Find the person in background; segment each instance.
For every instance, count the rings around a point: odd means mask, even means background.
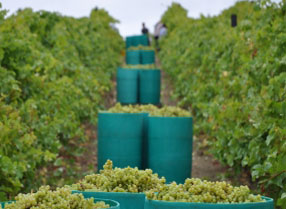
[[[167,33],[167,28],[165,24],[164,23],[160,29],[159,34],[159,39],[166,35]]]
[[[156,47],[158,51],[160,50],[159,47],[159,42],[158,44],[159,39],[160,39],[167,34],[167,29],[166,25],[160,22],[158,22],[155,26],[154,32],[155,44]]]
[[[159,37],[160,28],[164,25],[160,22],[158,22],[155,26],[154,31],[154,35],[156,41],[157,39],[158,41]]]
[[[148,46],[150,46],[150,42],[149,31],[146,27],[144,21],[142,24],[142,34],[147,36],[148,38]]]
[[[142,34],[144,35],[148,35],[149,32],[145,25],[144,21],[142,24]]]

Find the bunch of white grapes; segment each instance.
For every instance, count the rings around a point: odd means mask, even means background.
[[[128,50],[153,50],[155,49],[151,46],[146,46],[141,45],[137,46],[133,46],[128,48]]]
[[[137,69],[144,70],[157,69],[155,64],[146,64],[142,65],[125,65],[124,64],[123,69],[132,69],[139,70]]]
[[[105,163],[103,171],[102,169],[99,174],[88,175],[83,179],[76,184],[72,185],[72,189],[76,190],[85,191],[110,192],[124,192],[139,193],[151,190],[156,191],[165,184],[166,181],[165,178],[159,178],[157,174],[153,174],[152,170],[148,169],[144,170],[140,170],[137,168],[129,168],[131,167],[123,168],[113,168],[113,163],[109,160]]]
[[[146,192],[147,199],[168,201],[175,202],[189,202],[212,203],[237,203],[260,202],[264,202],[260,195],[254,195],[250,193],[248,186],[243,186],[235,187],[225,182],[212,182],[196,178],[186,179],[184,184],[177,184],[174,182],[160,187],[159,191],[150,191]]]
[[[4,209],[31,209],[29,208],[36,209],[60,209],[58,208],[65,209],[95,209],[110,208],[109,205],[102,201],[95,203],[93,198],[85,199],[82,194],[71,194],[71,191],[67,188],[58,188],[54,191],[50,190],[50,186],[41,186],[38,192],[34,193],[24,194],[19,194],[15,199],[17,201],[10,204],[5,205]]]
[[[179,107],[171,106],[163,106],[162,108],[158,108],[157,110],[150,112],[150,116],[154,116],[169,117],[189,117],[191,116],[190,112]]]
[[[189,117],[191,116],[190,112],[181,108],[172,106],[164,106],[160,108],[154,105],[122,105],[119,103],[116,104],[116,105],[108,110],[108,112],[115,113],[149,113],[150,116],[170,117]]]

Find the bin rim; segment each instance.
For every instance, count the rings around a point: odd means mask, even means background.
[[[90,197],[94,199],[94,201],[103,201],[107,203],[105,204],[110,204],[107,202],[111,202],[115,204],[115,205],[110,207],[110,209],[114,208],[118,208],[120,205],[121,204],[117,201],[110,199],[96,198],[92,197]],[[87,199],[91,199],[89,198],[84,198]]]
[[[141,53],[139,52],[143,50],[139,49],[134,49],[136,50],[130,49],[129,48],[125,51],[127,52],[130,51],[134,52],[138,52]]]
[[[118,196],[123,195],[131,195],[129,194],[134,195],[141,196],[145,196],[145,193],[143,192],[136,193],[134,192],[135,193],[131,192],[112,192],[96,191],[88,191],[84,190],[86,191],[76,190],[72,190],[73,193],[85,193],[83,192],[90,193],[102,193],[118,195]],[[102,198],[97,198],[100,199]]]
[[[150,72],[154,71],[155,72],[159,71],[160,73],[161,69],[158,68],[150,69],[139,68],[140,71],[145,72]]]
[[[127,71],[131,71],[140,70],[137,68],[130,68],[118,67],[117,70],[120,71],[118,70],[122,71],[121,70]]]
[[[169,204],[167,205],[173,204],[178,206],[189,205],[200,205],[202,204],[206,206],[212,206],[217,205],[215,206],[236,205],[252,205],[257,204],[261,205],[267,203],[274,203],[274,202],[273,198],[262,196],[261,196],[263,200],[267,200],[264,202],[253,202],[235,203],[210,203],[192,202],[175,202],[160,200],[156,200],[148,199],[146,196],[145,201],[148,201],[156,203]]]
[[[125,115],[140,115],[144,113],[145,114],[148,112],[143,112],[133,113],[129,113],[117,112],[119,113],[108,112],[107,110],[105,111],[100,111],[99,110],[98,115],[101,114],[110,114]]]
[[[162,116],[157,116],[149,115],[149,118],[154,118],[159,119],[157,118],[164,119],[162,118],[167,119],[171,119],[175,120],[176,118],[176,120],[181,119],[193,119],[193,117],[191,116],[182,116],[184,117],[176,116],[164,116],[166,117]]]
[[[118,67],[117,71],[118,70],[130,71],[141,70],[141,68],[130,68]]]
[[[155,50],[153,49],[139,49],[142,51],[154,51],[155,53]]]

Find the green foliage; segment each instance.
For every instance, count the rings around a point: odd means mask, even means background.
[[[184,22],[180,22],[187,20],[187,10],[185,9],[178,3],[173,2],[172,4],[164,14],[161,19],[161,20],[166,26],[170,31],[176,28],[176,27],[178,23],[182,24]]]
[[[90,16],[78,19],[44,11],[34,12],[30,9],[24,9],[9,17],[4,19],[5,12],[0,11],[0,123],[0,141],[1,145],[0,152],[0,200],[4,200],[8,197],[16,194],[21,190],[27,191],[36,186],[36,182],[45,182],[48,178],[44,175],[38,175],[36,171],[50,163],[55,163],[58,167],[60,150],[64,150],[73,157],[82,154],[82,150],[79,146],[73,147],[69,144],[76,139],[76,143],[80,143],[86,140],[82,123],[88,121],[95,123],[98,109],[102,107],[102,97],[111,87],[111,77],[120,63],[120,51],[125,46],[121,36],[108,25],[116,21],[103,10],[93,10]]]
[[[180,101],[180,105],[191,107],[196,120],[195,129],[197,133],[206,133],[209,137],[209,143],[215,156],[222,162],[240,171],[242,167],[249,168],[254,180],[260,180],[262,190],[265,194],[274,197],[282,208],[286,207],[285,195],[286,187],[286,68],[285,48],[286,44],[286,21],[285,11],[286,5],[285,0],[278,4],[267,1],[261,1],[261,3],[249,2],[238,2],[233,8],[223,11],[221,15],[214,17],[202,17],[198,19],[187,18],[180,6],[175,4],[163,15],[163,22],[169,25],[168,34],[160,43],[162,50],[159,55],[164,69],[172,76],[175,86],[175,93]],[[230,28],[230,15],[234,13],[238,14],[238,27]]]

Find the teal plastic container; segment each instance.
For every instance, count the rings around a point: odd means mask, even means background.
[[[141,55],[140,50],[127,50],[126,53],[126,64],[131,65],[137,65],[141,64]]]
[[[138,103],[138,95],[139,75],[139,71],[134,69],[126,69],[118,68],[117,71],[117,101],[123,104],[134,104]]]
[[[144,117],[143,122],[143,137],[142,154],[142,169],[145,169],[149,167],[147,165],[148,161],[148,123],[149,113],[142,113]]]
[[[112,160],[115,167],[123,168],[128,166],[133,167],[137,167],[141,169],[142,165],[142,154],[143,134],[143,130],[144,114],[140,113],[116,113],[100,112],[98,115],[98,169],[102,169],[104,164],[108,159]]]
[[[132,42],[132,46],[136,47],[142,44],[142,40],[141,35],[136,35],[138,36],[133,36]]]
[[[94,203],[102,201],[109,205],[110,205],[110,209],[120,209],[120,205],[119,202],[112,200],[108,199],[104,199],[96,198],[92,197],[94,198]],[[7,202],[1,202],[2,209],[4,208],[6,204],[9,204],[13,202],[14,201],[11,201]],[[84,198],[92,198],[87,195],[84,195],[83,193]],[[80,193],[78,192],[71,192],[74,193]]]
[[[192,152],[193,130],[193,122],[192,117],[148,117],[148,167],[160,176],[164,176],[167,182],[171,182],[174,181],[178,183],[184,183],[185,179],[191,177],[192,159]]]
[[[130,36],[126,37],[126,48],[128,49],[130,47],[136,47],[140,45],[144,46],[148,46],[149,44],[149,40],[147,35],[138,35],[136,36]]]
[[[154,64],[155,62],[155,51],[153,50],[141,50],[141,64]]]
[[[263,197],[266,201],[267,202],[253,203],[243,203],[223,204],[203,203],[195,203],[175,202],[160,201],[154,200],[148,200],[146,197],[145,205],[145,209],[274,209],[274,206],[273,199],[267,197]]]
[[[120,209],[120,205],[119,202],[115,201],[116,200],[104,199],[98,198],[94,198],[94,201],[95,203],[103,201],[104,202],[110,206],[109,208],[112,209]],[[83,195],[86,199],[88,198],[92,198],[87,196],[86,197],[83,193]]]
[[[85,198],[92,198],[90,197],[99,198],[110,199],[119,202],[120,206],[120,209],[144,209],[145,199],[145,194],[141,193],[132,193],[112,192],[91,192],[73,191],[73,193],[81,193],[83,194]]]
[[[153,104],[155,105],[160,104],[160,99],[161,79],[161,71],[157,69],[153,69],[155,70],[140,70],[139,73],[139,103],[142,104]]]
[[[145,46],[149,46],[149,39],[147,35],[142,35],[141,38],[140,45]]]
[[[128,36],[127,38],[126,36],[126,49],[127,49],[132,46],[132,41],[133,37],[132,36]]]
[[[135,47],[140,45],[144,46],[148,46],[149,44],[148,36],[146,35],[136,35],[138,36],[134,36],[133,39],[132,45],[135,46]]]

